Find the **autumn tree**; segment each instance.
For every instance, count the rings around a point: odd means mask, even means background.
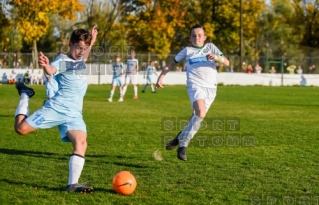
[[[38,60],[37,41],[44,35],[45,35],[50,25],[49,20],[50,15],[57,14],[61,16],[66,19],[76,19],[75,12],[82,11],[85,7],[77,0],[60,1],[44,0],[10,0],[9,3],[12,7],[11,14],[12,14],[12,18],[17,28],[23,35],[24,41],[32,45],[32,59],[33,63],[38,69]]]
[[[138,0],[122,0],[121,4],[124,8],[124,17],[122,21],[127,30],[127,39],[129,44],[135,46],[137,50],[140,50],[158,54],[158,59],[165,59],[171,51],[172,41],[175,36],[177,27],[184,27],[183,20],[186,11],[182,8],[182,0],[164,0],[160,1],[150,0],[146,0],[142,1]]]

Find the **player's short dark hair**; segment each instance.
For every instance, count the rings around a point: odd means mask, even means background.
[[[88,46],[90,46],[92,37],[91,32],[85,29],[77,29],[73,31],[71,35],[70,41],[72,44],[77,43],[81,41],[85,41],[83,42]]]
[[[195,24],[195,25],[191,27],[190,31],[190,35],[191,35],[193,30],[197,28],[202,28],[204,31],[205,34],[205,27],[203,25],[199,24]]]

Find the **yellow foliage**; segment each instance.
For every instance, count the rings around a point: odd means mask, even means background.
[[[49,18],[51,14],[58,14],[63,17],[67,19],[71,19],[75,18],[74,12],[82,11],[86,7],[76,0],[59,1],[45,0],[13,0],[12,5],[16,13],[16,17],[14,20],[17,26],[17,27],[24,36],[24,40],[28,43],[32,43],[39,40],[46,33],[49,26]]]

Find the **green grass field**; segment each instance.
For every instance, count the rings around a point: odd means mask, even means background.
[[[249,87],[229,86],[220,86],[215,100],[207,115],[207,126],[199,131],[188,150],[188,162],[179,161],[176,156],[176,150],[166,151],[163,143],[178,132],[182,123],[190,117],[191,112],[185,86],[167,86],[153,95],[149,89],[145,94],[140,93],[138,101],[132,99],[133,88],[129,87],[124,102],[118,103],[116,97],[112,103],[107,102],[110,85],[89,86],[84,102],[83,113],[88,132],[88,146],[85,165],[80,182],[88,181],[96,190],[91,196],[64,192],[68,177],[68,163],[72,148],[71,144],[61,142],[57,129],[39,130],[26,136],[20,136],[15,133],[13,127],[15,110],[19,97],[14,87],[9,85],[0,85],[0,113],[1,125],[0,150],[0,204],[129,204],[299,204],[319,204],[319,150],[318,127],[319,87],[269,87],[253,86]],[[113,193],[111,182],[114,175],[121,170],[128,170],[134,174],[138,184],[134,193],[128,197]],[[45,91],[43,86],[34,86],[37,95],[30,100],[31,113],[42,105]],[[217,130],[211,124],[216,121],[225,123],[223,130]],[[228,129],[229,120],[234,120],[239,123],[235,130]],[[162,160],[155,160],[153,152],[161,153]],[[203,145],[198,139],[207,139]],[[249,136],[249,144],[245,140],[245,136]]]

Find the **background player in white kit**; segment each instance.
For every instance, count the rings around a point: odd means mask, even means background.
[[[35,94],[32,88],[27,87],[22,83],[17,83],[16,87],[20,96],[20,100],[15,115],[15,130],[19,135],[24,135],[39,129],[44,129],[58,126],[62,141],[67,142],[72,142],[73,146],[73,151],[69,161],[69,178],[66,190],[70,192],[79,192],[84,193],[93,191],[93,188],[82,185],[78,183],[84,164],[84,158],[87,146],[86,135],[86,126],[82,118],[83,99],[87,89],[87,81],[86,76],[80,74],[86,73],[86,67],[84,62],[92,46],[96,39],[97,33],[96,26],[94,26],[91,32],[84,29],[77,29],[72,32],[69,44],[69,51],[68,55],[60,54],[50,66],[49,59],[40,51],[39,64],[43,66],[44,72],[48,75],[53,75],[58,84],[58,89],[56,93],[50,100],[46,101],[44,106],[28,117],[29,113],[29,99]]]
[[[130,82],[133,86],[134,90],[134,99],[137,99],[138,97],[137,92],[138,94],[137,81],[138,80],[137,76],[139,68],[137,59],[135,59],[136,54],[134,50],[132,50],[131,53],[130,58],[127,59],[127,65],[125,81],[125,85],[123,87],[123,93],[122,97],[124,98],[127,88],[127,87]]]
[[[144,72],[144,79],[146,75],[146,84],[143,89],[142,92],[143,93],[144,93],[148,85],[152,86],[151,87],[152,93],[156,93],[155,92],[153,84],[153,75],[155,74],[157,77],[156,70],[156,69],[154,65],[154,61],[150,61],[149,64]]]
[[[176,55],[173,61],[169,62],[160,75],[156,85],[157,88],[163,88],[163,79],[167,72],[174,67],[176,63],[180,62],[185,58],[187,62],[187,90],[192,106],[193,112],[187,126],[172,140],[166,145],[166,149],[170,150],[176,147],[180,142],[180,145],[177,151],[177,157],[181,160],[187,161],[186,150],[190,141],[197,132],[200,127],[200,124],[203,120],[208,110],[215,98],[217,89],[217,77],[216,62],[220,64],[224,64],[225,66],[229,66],[229,62],[227,58],[223,56],[223,53],[212,43],[205,43],[206,38],[205,29],[202,25],[196,24],[190,30],[190,39],[193,46],[191,47],[186,47]]]
[[[121,102],[123,101],[122,94],[123,79],[124,71],[124,65],[121,61],[120,63],[120,56],[119,54],[115,56],[115,62],[112,64],[113,72],[112,87],[110,92],[110,96],[108,99],[109,102],[112,102],[112,100],[116,86],[120,87],[119,88],[119,93],[120,97],[118,101]]]
[[[43,83],[43,74],[41,69],[39,69],[38,73],[36,75],[36,83],[37,85],[40,84],[42,85]]]

